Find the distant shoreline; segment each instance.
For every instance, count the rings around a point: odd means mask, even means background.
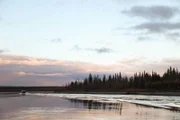
[[[55,93],[59,93],[74,94],[113,94],[118,95],[116,94],[127,95],[147,95],[162,96],[180,96],[180,92],[57,92]]]
[[[132,89],[117,91],[109,91],[108,93],[108,90],[97,90],[91,91],[75,90],[68,90],[64,87],[54,86],[46,86],[42,87],[42,86],[35,87],[29,86],[30,87],[20,86],[15,86],[17,87],[11,86],[0,86],[0,94],[14,93],[18,93],[22,90],[26,90],[28,92],[46,93],[59,93],[76,94],[113,94],[132,95],[149,95],[166,96],[180,96],[180,90],[175,91],[173,90],[166,91],[150,90],[143,89],[135,90],[137,89]]]
[[[61,92],[45,91],[28,91],[31,93],[45,93],[60,94],[100,94],[98,95],[102,94],[117,95],[144,95],[159,96],[180,96],[180,92]],[[0,92],[0,94],[17,94],[20,92]]]

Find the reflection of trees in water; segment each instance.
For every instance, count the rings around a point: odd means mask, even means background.
[[[89,109],[89,110],[94,109],[99,109],[112,111],[119,112],[121,116],[122,112],[123,104],[123,102],[115,103],[109,103],[101,102],[90,100],[83,100],[73,99],[69,99],[71,103],[72,103],[76,106],[74,107],[81,107]]]

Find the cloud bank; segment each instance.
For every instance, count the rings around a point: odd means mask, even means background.
[[[179,22],[175,23],[171,23],[167,22],[163,23],[164,22],[154,22],[156,23],[152,22],[146,22],[148,23],[143,23],[139,25],[134,26],[133,28],[139,30],[145,30],[149,32],[150,33],[157,33],[169,31],[174,30],[180,30],[180,23]]]
[[[145,22],[140,19],[139,18],[139,23],[135,24],[136,25],[129,27],[134,29],[135,30],[140,33],[144,32],[146,37],[140,36],[137,34],[138,37],[137,38],[138,41],[151,40],[154,38],[152,36],[151,39],[149,39],[148,34],[154,34],[158,35],[160,32],[164,37],[165,39],[172,40],[178,40],[179,38],[180,27],[180,23],[176,18],[180,17],[179,15],[180,11],[179,8],[172,6],[155,5],[153,6],[134,6],[126,10],[123,10],[122,13],[130,17],[135,17],[142,18],[146,20]]]
[[[174,17],[174,16],[178,14],[179,10],[179,9],[175,7],[165,6],[134,6],[128,10],[125,10],[121,12],[130,16],[137,17],[139,17],[144,18],[150,20],[168,20]]]
[[[5,54],[0,54],[0,85],[13,85],[32,86],[36,85],[37,86],[42,85],[49,86],[54,85],[52,86],[64,85],[70,82],[70,81],[78,79],[83,80],[89,73],[100,74],[100,75],[105,74],[116,73],[121,71],[124,75],[133,75],[133,73],[146,70],[147,72],[151,72],[153,70],[162,73],[170,66],[174,66],[175,67],[180,68],[180,58],[167,58],[160,61],[155,61],[147,62],[145,57],[141,57],[125,58],[121,58],[119,62],[113,64],[105,65],[100,65],[89,63],[77,61],[71,61],[55,60],[43,58],[38,58],[25,56],[21,55]]]
[[[110,66],[103,66],[90,63],[83,62],[77,61],[73,61],[55,60],[43,58],[39,58],[31,57],[20,55],[4,54],[0,54],[0,77],[1,75],[0,81],[0,85],[51,85],[62,85],[69,82],[70,81],[78,79],[84,79],[90,72],[93,73],[107,73],[116,72],[108,69],[112,67]]]

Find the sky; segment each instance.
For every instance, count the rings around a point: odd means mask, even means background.
[[[162,75],[170,66],[180,68],[180,8],[179,10],[180,0],[155,0],[157,1],[148,0],[66,0],[0,0],[0,86],[54,86],[64,85],[73,80],[79,79],[82,80],[90,73],[99,74],[106,74],[122,72],[123,75],[130,76],[137,72],[148,71],[146,72],[156,71]]]

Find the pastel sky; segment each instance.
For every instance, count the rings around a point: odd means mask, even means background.
[[[42,85],[48,86],[49,85],[63,85],[75,79],[82,79],[90,73],[101,74],[107,74],[119,72],[121,71],[124,75],[130,76],[135,72],[146,71],[150,72],[153,70],[158,72],[161,74],[170,66],[180,68],[180,8],[179,10],[180,0],[158,0],[154,1],[150,0],[0,0],[0,85],[21,85],[25,86]]]

